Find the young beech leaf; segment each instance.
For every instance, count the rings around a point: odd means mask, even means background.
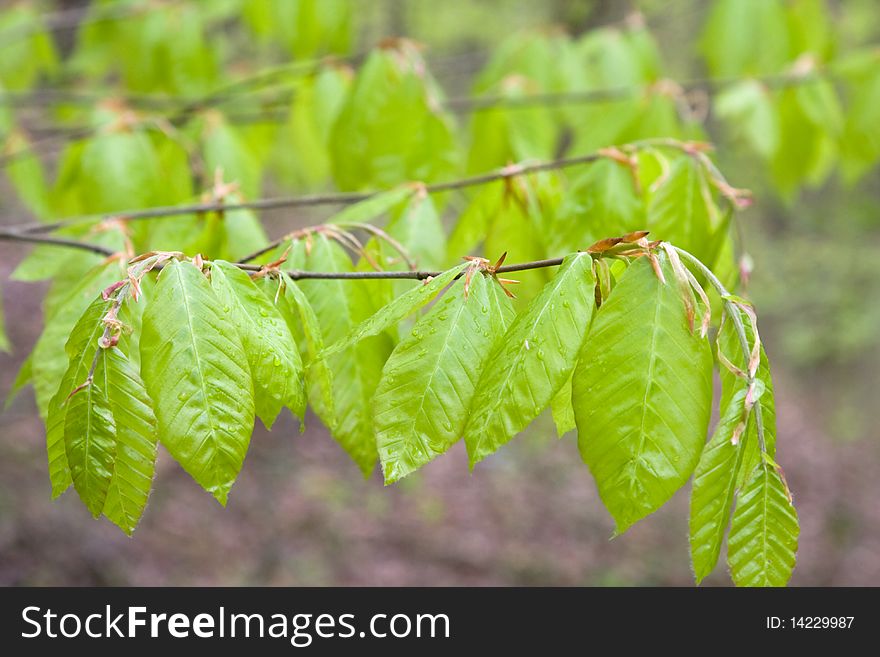
[[[386,231],[406,248],[419,269],[440,269],[446,264],[446,233],[433,199],[427,194],[415,194],[410,200],[400,214],[390,220],[386,227]]]
[[[551,409],[552,415],[557,431],[557,435],[560,439],[567,433],[576,429],[576,424],[572,402],[572,376],[569,377],[551,401]]]
[[[98,344],[98,340],[105,329],[101,322],[111,303],[100,298],[88,305],[71,330],[66,344],[61,351],[68,365],[59,373],[60,383],[49,403],[46,422],[48,466],[53,498],[60,496],[72,483],[71,470],[67,453],[65,434],[66,416],[70,406],[68,398],[75,389],[86,381]],[[79,467],[81,475],[84,468]],[[86,481],[81,481],[81,485],[85,485]]]
[[[722,415],[711,438],[704,448],[695,471],[690,504],[689,533],[692,562],[697,583],[711,573],[717,563],[724,535],[729,523],[738,476],[747,442],[754,442],[754,438],[743,435],[735,445],[732,440],[735,431],[741,423],[748,421],[745,408],[746,389],[742,387],[722,409]]]
[[[219,260],[214,262],[211,271],[211,285],[221,304],[222,311],[228,314],[228,320],[236,327],[246,354],[254,387],[256,413],[267,428],[271,428],[282,407],[287,407],[302,420],[305,414],[306,397],[302,363],[298,349],[287,323],[273,303],[254,284],[247,273],[227,262]]]
[[[338,224],[353,223],[367,223],[383,215],[414,193],[414,188],[406,185],[400,185],[389,190],[372,195],[360,202],[348,206],[332,217],[329,222]]]
[[[764,441],[768,456],[774,457],[776,450],[776,415],[772,380],[769,363],[762,346],[756,377],[764,386],[764,392],[757,401],[760,406]],[[748,357],[744,354],[733,323],[729,318],[724,323],[717,337],[717,348],[733,365],[743,371],[748,370]],[[760,448],[756,433],[756,424],[753,416],[745,429],[747,437],[742,439],[743,461],[737,481],[737,487],[744,485],[746,479],[761,461]],[[721,385],[720,409],[727,408],[738,391],[747,389],[747,382],[742,378],[738,377],[722,365],[718,368]],[[740,315],[750,350],[754,342],[754,334],[749,317],[741,310],[735,309]]]
[[[712,357],[708,342],[689,330],[684,307],[672,267],[662,252],[659,257],[666,283],[661,282],[647,257],[640,258],[630,265],[596,315],[582,351],[573,378],[573,398],[581,455],[594,475],[602,500],[615,520],[618,534],[663,505],[686,481],[696,465],[708,430],[712,398]]]
[[[0,293],[0,351],[6,352],[10,352],[10,343],[6,332],[3,307],[3,300],[2,293]]]
[[[34,347],[32,354],[32,371],[35,395],[38,409],[43,417],[47,416],[50,402],[58,389],[58,384],[68,367],[68,360],[65,350],[65,342],[80,318],[98,292],[122,276],[119,266],[105,262],[90,270],[79,278],[73,285],[64,284],[64,294],[53,295],[50,290],[51,300],[48,296],[44,303],[45,313],[45,327]],[[53,289],[62,283],[56,281],[53,285]],[[84,382],[79,380],[74,386]]]
[[[701,165],[691,157],[683,156],[673,163],[663,182],[651,196],[647,207],[647,225],[652,239],[666,240],[691,252],[705,262],[713,262],[707,257],[712,245],[711,237],[722,217],[714,202],[711,190]]]
[[[728,540],[728,562],[733,582],[739,586],[784,586],[790,578],[795,564],[799,532],[798,518],[785,484],[776,470],[767,463],[761,463],[752,473],[745,486],[738,495]]]
[[[151,401],[139,374],[131,362],[119,348],[115,347],[104,351],[94,378],[102,387],[107,397],[116,428],[116,447],[114,465],[108,487],[103,512],[105,516],[129,535],[134,531],[143,513],[151,490],[157,452],[157,429]]]
[[[481,372],[464,435],[471,465],[491,454],[522,430],[549,405],[554,396],[570,377],[589,325],[595,303],[591,255],[584,252],[568,256],[555,276],[517,317],[503,337],[498,340]]]
[[[154,406],[160,440],[172,455],[193,478],[224,505],[245,457],[254,423],[253,386],[245,352],[236,329],[205,276],[193,264],[171,260],[161,272],[158,283],[144,313],[140,347],[143,379]]]
[[[463,263],[430,280],[411,288],[359,324],[343,339],[329,346],[318,356],[322,359],[345,350],[368,337],[376,336],[397,324],[410,314],[428,303],[463,271],[469,264]]]
[[[374,468],[377,456],[375,435],[370,422],[372,397],[380,378],[383,365],[393,346],[387,331],[327,358],[327,364],[332,372],[336,423],[331,434],[359,466],[367,476]],[[297,283],[317,316],[325,342],[331,344],[347,336],[356,325],[374,313],[377,309],[371,296],[373,281],[338,280],[304,280]],[[335,242],[322,235],[312,236],[308,242],[301,240],[294,242],[289,261],[297,269],[316,271],[352,271],[352,263],[345,251]],[[324,415],[326,409],[316,406],[319,416],[329,424]]]
[[[319,322],[305,294],[287,275],[282,273],[279,278],[265,276],[256,281],[257,285],[278,309],[298,343],[300,354],[305,354],[308,359],[305,364],[307,396],[326,425],[332,430],[336,425],[333,395],[333,375],[325,360],[317,358],[325,346]]]
[[[467,296],[465,296],[466,278],[459,279],[422,319],[415,324],[410,335],[399,343],[386,363],[373,403],[377,443],[386,483],[391,483],[414,471],[448,449],[462,436],[480,372],[495,341],[504,333],[512,318],[511,304],[496,281],[480,273],[473,273]]]

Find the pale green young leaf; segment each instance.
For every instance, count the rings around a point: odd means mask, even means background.
[[[576,429],[576,423],[572,401],[572,377],[570,376],[563,385],[551,401],[551,410],[558,437],[561,438],[566,434]]]
[[[3,303],[2,288],[0,288],[0,351],[9,353],[11,349],[11,345],[7,335],[4,314]]]
[[[357,203],[350,205],[331,217],[328,222],[338,224],[367,223],[383,215],[403,201],[412,196],[415,191],[413,187],[406,185],[400,185],[389,190],[375,194]]]
[[[721,417],[711,438],[704,448],[694,474],[693,485],[690,503],[689,538],[692,563],[697,583],[711,573],[717,562],[725,532],[729,524],[739,472],[743,457],[745,444],[749,440],[754,441],[753,437],[741,436],[735,445],[732,440],[738,425],[747,421],[745,405],[746,389],[741,389],[729,401],[727,406],[722,408]]]
[[[595,316],[573,377],[573,403],[579,436],[579,448],[596,481],[601,498],[616,521],[618,534],[663,505],[687,480],[696,465],[705,440],[711,412],[712,392],[712,357],[708,341],[690,330],[674,273],[664,254],[658,255],[666,283],[660,281],[646,256],[631,264]]]
[[[4,403],[3,410],[8,410],[23,388],[32,382],[33,378],[32,369],[32,353],[24,361],[18,371]]]
[[[449,237],[447,244],[447,261],[453,261],[471,253],[473,249],[483,241],[490,225],[494,222],[495,217],[502,209],[505,196],[505,187],[500,181],[483,186],[470,201],[459,217]]]
[[[140,347],[143,379],[149,395],[153,400],[160,440],[171,454],[198,483],[225,505],[230,490],[241,468],[248,446],[254,422],[253,384],[247,365],[247,358],[236,330],[204,275],[194,265],[171,260],[162,271],[158,283],[144,313]]]
[[[206,119],[203,135],[203,155],[208,173],[213,176],[217,170],[222,171],[222,179],[228,183],[236,183],[243,197],[250,199],[257,198],[260,192],[262,172],[260,163],[237,129],[233,126],[220,114],[212,114]]]
[[[377,456],[375,434],[371,425],[371,398],[379,381],[384,363],[393,346],[389,334],[385,332],[361,342],[344,351],[329,357],[326,362],[332,372],[336,423],[332,434],[367,476],[374,468]],[[325,344],[331,344],[345,338],[357,324],[366,319],[377,310],[372,297],[372,281],[318,280],[303,280],[296,283],[305,295],[319,322]],[[294,268],[313,271],[351,271],[353,267],[350,258],[340,246],[323,235],[315,235],[309,241],[299,240],[294,243],[288,260]],[[321,418],[325,409],[315,406]]]
[[[757,402],[761,409],[764,445],[769,456],[776,456],[776,413],[772,378],[769,361],[762,345],[760,352],[760,358],[756,376],[764,389]],[[742,371],[748,371],[748,357],[744,353],[733,323],[728,317],[717,336],[717,349],[734,365]],[[759,443],[756,433],[756,425],[753,418],[747,425],[746,436],[742,441],[743,457],[743,464],[737,480],[737,487],[744,485],[747,477],[761,461]],[[746,389],[748,383],[721,365],[718,370],[721,383],[720,408],[727,408],[738,391]],[[737,309],[745,332],[750,350],[754,342],[754,335],[749,317],[743,312]]]
[[[96,376],[105,393],[115,422],[115,458],[103,510],[104,515],[127,534],[131,535],[143,514],[151,489],[157,453],[157,428],[151,400],[134,365],[118,347],[104,351]]]
[[[636,188],[632,170],[611,159],[602,159],[586,167],[585,171],[574,179],[569,190],[556,215],[548,236],[548,249],[555,253],[584,250],[599,239],[645,228],[645,205],[643,197]]]
[[[385,188],[410,180],[430,182],[453,173],[457,158],[451,118],[439,111],[440,90],[427,72],[422,57],[410,43],[400,41],[392,48],[374,50],[362,66],[332,128],[330,141],[334,178],[341,189]]]
[[[305,413],[306,397],[302,363],[296,343],[284,318],[269,298],[258,289],[247,273],[225,261],[214,261],[211,271],[211,285],[221,304],[222,310],[237,330],[246,354],[254,387],[256,413],[267,428],[271,427],[283,407],[287,407],[302,420]]]
[[[80,175],[75,184],[80,189],[83,211],[92,213],[121,211],[136,208],[148,207],[155,204],[161,176],[160,164],[153,143],[145,132],[110,132],[95,136],[87,142],[82,152],[80,166]]]
[[[5,162],[4,167],[6,175],[19,197],[23,205],[38,218],[47,221],[51,213],[49,202],[49,190],[46,180],[42,162],[34,153],[18,155]],[[16,153],[26,151],[32,147],[31,141],[22,133],[14,132],[6,139],[5,148],[7,152]]]
[[[394,299],[368,318],[353,328],[346,337],[324,349],[319,358],[323,359],[347,349],[366,338],[378,335],[396,325],[408,316],[431,301],[467,267],[469,263],[463,263],[429,280],[424,281]]]
[[[590,322],[595,302],[591,255],[583,252],[568,256],[555,276],[516,318],[506,333],[497,340],[479,378],[464,436],[472,466],[495,451],[528,426],[550,403],[571,375]]]
[[[67,452],[65,433],[66,418],[69,407],[68,398],[79,385],[85,383],[98,346],[98,340],[105,329],[101,322],[110,304],[99,298],[87,304],[74,321],[74,325],[68,331],[70,335],[60,350],[64,365],[55,378],[54,392],[48,404],[46,423],[48,466],[53,498],[58,497],[73,483]],[[38,356],[36,348],[31,360],[35,365]]]
[[[104,381],[97,379],[88,384],[86,380],[87,372],[82,372],[75,360],[74,365],[77,369],[73,376],[78,386],[84,386],[63,402],[67,406],[64,424],[64,444],[73,484],[80,498],[95,518],[103,511],[116,456],[116,423],[113,415]],[[104,350],[100,348],[96,340],[86,346],[89,365],[94,358],[97,366],[94,375],[104,374],[97,369],[104,368]],[[106,309],[106,305],[101,304],[102,309]]]
[[[446,233],[433,199],[428,195],[417,194],[413,196],[398,216],[392,218],[386,226],[386,232],[401,243],[406,249],[418,269],[427,270],[442,269],[446,263]]]
[[[695,159],[685,156],[677,159],[671,166],[667,176],[651,195],[648,202],[646,227],[651,233],[651,239],[665,240],[689,251],[705,262],[713,262],[706,256],[712,247],[711,238],[721,220],[719,211],[714,202],[711,189],[702,166]]]
[[[790,54],[789,35],[785,11],[781,0],[719,0],[713,4],[701,42],[702,48],[711,74],[720,77],[732,77],[747,74],[773,74],[779,72],[789,60]]]
[[[714,106],[716,113],[733,135],[741,138],[757,153],[766,159],[771,157],[775,154],[779,144],[780,134],[779,118],[774,109],[770,93],[764,85],[755,80],[748,79],[728,85],[716,96]]]
[[[414,471],[448,449],[462,436],[479,376],[494,342],[503,334],[513,317],[509,299],[499,300],[500,286],[491,278],[476,271],[471,277],[468,295],[464,293],[466,282],[464,278],[458,280],[424,317],[417,322],[408,337],[399,343],[387,361],[373,400],[373,417],[379,453],[386,483],[392,483]]]
[[[790,578],[795,564],[799,533],[798,517],[785,484],[776,470],[766,463],[761,463],[752,473],[737,498],[728,541],[728,562],[732,579],[737,586],[785,586]]]
[[[122,273],[117,265],[112,263],[104,263],[92,269],[74,281],[55,281],[52,286],[62,288],[58,295],[52,295],[52,290],[44,303],[44,319],[45,327],[37,340],[32,353],[32,366],[33,382],[37,406],[42,417],[46,418],[50,401],[58,389],[58,384],[68,367],[68,358],[65,352],[65,343],[78,321],[97,293],[121,277]]]
[[[279,279],[263,277],[258,284],[264,292],[276,305],[287,322],[291,332],[301,345],[300,353],[305,355],[306,385],[309,399],[326,426],[332,431],[336,425],[336,414],[333,396],[333,374],[325,360],[318,358],[325,346],[320,323],[306,295],[286,274],[281,274]]]

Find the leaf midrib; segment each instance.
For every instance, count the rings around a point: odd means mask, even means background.
[[[199,350],[195,338],[195,332],[192,320],[188,287],[185,283],[179,267],[186,266],[179,264],[174,269],[181,287],[181,297],[185,312],[191,347],[195,356],[196,368],[198,374],[199,384],[206,415],[211,431],[196,447],[197,454],[206,441],[211,440],[215,452],[217,448],[216,442],[216,426],[212,410],[212,406],[208,401],[208,393]],[[212,454],[209,460],[209,465],[212,475],[212,481],[213,485],[219,485],[220,481],[215,458]]]

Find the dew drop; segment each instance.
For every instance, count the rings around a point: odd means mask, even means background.
[[[482,306],[481,308],[481,312],[484,314],[488,314],[489,309],[488,308],[487,306]]]
[[[448,422],[445,422],[443,426],[444,428],[447,432],[452,431],[453,428],[451,423],[447,421]]]
[[[182,391],[178,393],[177,398],[181,401],[186,401],[188,398],[188,394]]]
[[[281,365],[281,360],[280,358],[276,356],[273,361],[273,366],[277,367]]]
[[[544,360],[544,351],[541,349],[540,348],[537,352],[537,358],[540,360]]]

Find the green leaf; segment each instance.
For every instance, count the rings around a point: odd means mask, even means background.
[[[745,487],[738,495],[728,540],[728,562],[733,582],[739,586],[785,586],[791,576],[795,564],[799,532],[798,518],[785,484],[776,470],[766,464],[761,464],[752,474]]]
[[[115,461],[108,487],[103,514],[127,534],[131,535],[143,514],[152,485],[157,453],[156,419],[143,382],[133,364],[118,347],[104,351],[101,366],[96,374],[96,381],[102,380],[102,386],[108,398],[116,429]]]
[[[631,169],[611,159],[602,159],[588,166],[585,172],[574,179],[558,212],[548,236],[548,248],[555,253],[587,249],[596,240],[645,228],[645,209],[644,200],[637,190]]]
[[[776,419],[774,393],[770,366],[765,352],[762,346],[756,378],[764,386],[764,392],[758,399],[757,403],[761,409],[764,442],[768,453],[772,458],[776,452]],[[733,322],[728,318],[724,323],[717,337],[717,347],[730,362],[743,371],[748,370],[748,357],[744,354]],[[738,487],[744,484],[745,480],[761,461],[759,442],[756,435],[756,425],[753,417],[747,426],[746,435],[742,442],[744,454],[743,463],[737,482]],[[747,388],[747,382],[735,375],[722,365],[719,369],[721,384],[720,408],[727,408],[738,391]],[[742,311],[738,310],[750,349],[754,343],[754,335],[749,317]]]
[[[375,194],[360,202],[350,205],[332,217],[329,222],[336,224],[367,223],[383,215],[414,193],[414,188],[407,185],[400,185],[389,190]]]
[[[628,268],[594,319],[573,377],[573,398],[581,455],[592,471],[604,503],[616,521],[618,534],[663,505],[686,481],[696,465],[707,433],[712,403],[712,359],[708,341],[690,332],[684,307],[672,268],[664,254],[659,254],[666,283],[660,282],[647,257],[639,258]]]
[[[213,175],[218,169],[222,171],[223,180],[228,183],[237,183],[243,197],[251,199],[259,197],[262,173],[260,162],[236,128],[231,125],[222,115],[215,113],[206,118],[203,139],[205,165],[209,174]]]
[[[4,404],[3,410],[8,410],[22,389],[32,382],[33,378],[32,369],[32,355],[29,355],[22,364],[18,372],[11,388],[8,394]]]
[[[163,269],[153,295],[144,313],[140,347],[143,379],[149,395],[153,400],[160,440],[171,454],[198,483],[225,505],[231,488],[240,470],[247,450],[254,421],[253,385],[247,365],[247,358],[236,330],[204,275],[193,265],[172,260]]]
[[[692,157],[680,157],[671,167],[667,177],[651,196],[648,203],[646,228],[651,231],[651,239],[665,240],[689,251],[705,262],[712,262],[706,257],[712,246],[710,239],[720,221],[720,214],[714,201],[703,167]]]
[[[23,133],[13,132],[7,139],[5,146],[6,152],[23,154],[14,156],[4,164],[6,175],[26,208],[40,219],[47,220],[51,212],[49,204],[49,192],[42,163],[38,157],[32,152],[26,154],[23,152],[32,148],[31,142]]]
[[[406,249],[419,269],[431,270],[444,268],[446,261],[446,234],[433,199],[428,195],[418,194],[413,196],[402,212],[387,223],[386,232],[401,243]]]
[[[5,323],[3,304],[2,288],[0,288],[0,351],[9,353],[11,349],[11,345],[6,332]]]
[[[336,425],[336,415],[333,394],[333,375],[325,360],[317,358],[325,347],[320,324],[305,294],[287,275],[282,273],[279,279],[273,279],[267,276],[260,279],[258,286],[276,306],[286,321],[291,332],[303,346],[299,349],[301,354],[306,354],[308,359],[305,364],[307,390],[309,399],[328,428],[332,431]]]
[[[710,440],[704,448],[694,474],[693,487],[690,504],[689,535],[692,562],[697,583],[711,573],[717,562],[725,532],[729,524],[733,501],[747,437],[742,435],[736,444],[731,443],[737,426],[747,421],[745,406],[746,389],[740,389],[722,410],[722,416]]]
[[[468,450],[471,466],[495,451],[532,422],[550,403],[571,375],[590,323],[595,302],[591,255],[584,252],[568,256],[555,276],[523,312],[518,315],[503,338],[497,341],[479,379],[464,436]]]
[[[62,350],[65,366],[57,373],[56,381],[61,380],[48,404],[46,424],[48,464],[53,498],[60,496],[73,482],[67,451],[66,418],[70,405],[67,399],[77,387],[86,382],[104,327],[101,321],[106,313],[110,303],[99,298],[88,304],[78,317]],[[92,483],[84,469],[87,463],[82,457],[79,464],[79,475],[86,474],[86,478],[81,480],[81,487],[87,491],[87,486]],[[32,363],[37,364],[38,353],[35,347]],[[84,456],[81,450],[77,457]],[[97,513],[102,511],[99,505]],[[100,480],[98,490],[100,494]]]
[[[776,153],[780,138],[780,128],[777,114],[774,110],[771,97],[765,85],[755,80],[747,79],[727,86],[716,97],[714,106],[718,117],[724,121],[731,132],[746,141],[753,150],[766,159],[771,157]]]
[[[282,407],[287,407],[302,420],[305,414],[306,398],[302,361],[295,341],[285,320],[272,302],[258,289],[247,273],[227,262],[219,260],[214,262],[211,271],[212,288],[220,301],[224,313],[228,313],[228,319],[237,329],[249,363],[254,388],[256,413],[267,428],[271,428]]]
[[[482,186],[461,214],[455,225],[448,240],[447,249],[447,260],[452,261],[471,253],[474,248],[484,240],[489,227],[503,207],[506,194],[505,186],[499,181]]]
[[[734,77],[746,74],[776,74],[789,59],[789,32],[783,3],[779,0],[719,0],[713,4],[701,43],[711,75],[718,77]]]
[[[387,361],[373,401],[376,438],[386,483],[392,483],[414,471],[448,449],[462,436],[480,372],[495,340],[505,331],[513,312],[509,302],[498,298],[504,293],[493,279],[475,271],[471,277],[469,293],[465,298],[465,278],[459,279],[422,319],[416,323],[409,336],[398,344]]]
[[[469,264],[463,263],[446,271],[430,280],[422,282],[396,298],[358,325],[343,339],[327,347],[318,357],[322,359],[345,350],[366,338],[378,335],[396,325],[409,315],[429,302],[458,276]]]
[[[64,345],[80,317],[89,306],[97,293],[122,276],[119,267],[105,263],[92,269],[71,284],[56,280],[53,284],[53,289],[58,286],[62,290],[54,304],[48,296],[45,301],[45,327],[34,347],[32,354],[32,368],[34,389],[37,405],[42,417],[47,417],[50,401],[58,389],[58,384],[68,367],[68,361]]]
[[[451,118],[439,112],[440,90],[427,72],[422,57],[412,45],[402,41],[389,48],[374,50],[360,68],[355,81],[331,131],[330,146],[335,180],[341,189],[386,188],[409,180],[434,181],[451,174],[455,169],[457,157]]]
[[[150,138],[143,132],[114,132],[99,135],[89,140],[82,152],[80,176],[75,184],[80,190],[84,211],[97,213],[112,212],[147,207],[155,204],[155,199],[162,174],[158,158]]]
[[[384,363],[393,346],[389,334],[385,332],[361,342],[342,352],[330,356],[326,361],[333,374],[333,382],[336,423],[331,433],[367,476],[374,468],[377,456],[375,436],[370,420],[372,414],[371,399],[379,381]],[[372,281],[335,280],[302,280],[296,284],[306,296],[319,321],[325,343],[330,344],[345,338],[357,324],[377,311],[372,296]],[[294,268],[313,271],[352,271],[351,259],[340,246],[323,235],[318,235],[309,240],[310,248],[304,240],[295,241],[291,250],[289,261]],[[322,414],[325,409],[316,406],[316,411],[326,424],[330,424]]]
[[[558,437],[561,438],[566,434],[576,429],[576,423],[572,401],[572,377],[570,376],[563,385],[551,401],[551,410]]]

